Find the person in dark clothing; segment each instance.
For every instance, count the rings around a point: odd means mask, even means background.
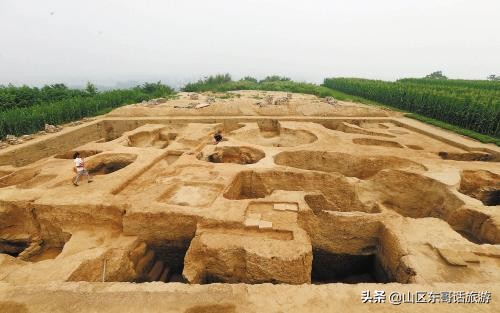
[[[215,142],[215,144],[217,144],[223,140],[223,138],[221,134],[220,135],[220,131],[217,131],[214,135],[213,137]]]

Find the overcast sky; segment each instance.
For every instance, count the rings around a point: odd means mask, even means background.
[[[500,0],[494,0],[279,0],[141,0],[0,0],[0,84],[14,83],[35,85],[58,82],[74,85],[90,81],[100,85],[112,85],[118,82],[160,80],[177,85],[210,74],[230,72],[235,79],[249,74],[258,78],[274,74],[285,75],[297,80],[321,82],[324,77],[339,76],[351,76],[384,79],[395,79],[403,77],[419,77],[436,70],[441,70],[450,77],[483,79],[489,74],[500,74]]]

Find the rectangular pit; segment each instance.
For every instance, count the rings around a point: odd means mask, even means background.
[[[390,282],[388,276],[380,266],[376,254],[361,255],[335,254],[319,249],[313,249],[313,258],[311,276],[311,283],[316,284],[341,283],[355,284],[360,283],[386,283]]]
[[[2,253],[7,254],[11,256],[16,257],[21,253],[29,246],[29,242],[25,241],[14,241],[4,240],[0,239],[0,253]]]
[[[186,281],[183,277],[182,274],[184,267],[184,259],[190,244],[190,240],[166,240],[149,244],[148,244],[144,254],[140,256],[136,266],[137,276],[134,281],[138,283],[149,282],[175,282],[186,283]]]
[[[194,182],[186,182],[174,185],[167,190],[157,201],[175,205],[198,207],[205,207],[209,205],[213,202],[223,189],[222,185],[208,183]]]

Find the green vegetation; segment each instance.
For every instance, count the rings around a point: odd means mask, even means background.
[[[228,74],[216,74],[218,75],[206,77],[205,79],[201,79],[196,82],[186,84],[182,90],[184,91],[191,92],[217,91],[223,92],[228,90],[221,90],[217,87],[232,82],[231,76]]]
[[[87,93],[93,95],[97,93],[97,89],[94,84],[93,84],[89,82],[87,82],[85,90]]]
[[[182,90],[189,92],[217,91],[223,92],[221,91],[235,90],[236,86],[241,86],[240,90],[247,89],[251,89],[250,86],[255,86],[259,85],[263,83],[280,82],[292,82],[290,78],[276,75],[268,76],[262,80],[258,81],[255,77],[247,76],[242,79],[238,81],[233,81],[231,75],[226,73],[227,74],[219,74],[211,76],[201,79],[196,82],[186,84]]]
[[[443,75],[442,71],[436,71],[426,76],[425,79],[433,79],[444,80],[449,79],[444,75]]]
[[[324,81],[324,86],[350,94],[376,101],[410,112],[482,134],[498,138],[500,137],[500,91],[490,87],[485,87],[481,81],[477,84],[473,82],[465,87],[452,84],[465,84],[461,82],[446,80],[402,80],[395,82],[391,82],[351,78],[331,78]],[[493,85],[497,82],[487,82]]]
[[[260,81],[261,83],[268,82],[286,81],[291,81],[291,79],[287,77],[275,75],[271,75],[273,76],[268,76],[264,78],[264,79]]]
[[[493,143],[500,147],[500,139],[485,135],[469,130],[465,129],[443,122],[413,113],[409,113],[404,116],[411,118],[433,125],[444,129],[449,130],[454,132],[477,140],[484,143]]]
[[[53,85],[47,85],[41,88],[24,86],[20,87],[16,87],[11,85],[5,86],[0,86],[0,111],[3,111],[15,108],[26,107],[37,105],[51,101],[56,101],[78,97],[88,97],[93,95],[93,93],[86,90],[70,89],[63,84],[55,84]]]
[[[45,123],[50,124],[60,124],[80,119],[84,117],[93,116],[105,113],[114,108],[127,104],[135,103],[145,100],[172,95],[175,90],[159,83],[149,83],[130,89],[108,91],[99,93],[88,84],[86,90],[69,89],[63,85],[53,85],[39,89],[25,86],[16,88],[12,86],[0,88],[0,99],[5,100],[3,108],[0,112],[0,137],[2,138],[9,134],[17,135],[33,133],[44,128]],[[49,97],[52,92],[53,98]]]
[[[255,82],[253,83],[258,83],[258,80],[256,78],[249,76],[244,77],[242,80],[246,81]]]
[[[233,81],[229,74],[218,74],[193,83],[189,83],[182,88],[182,91],[191,92],[204,92],[208,91],[217,92],[225,92],[239,90],[252,90],[275,91],[292,92],[296,93],[311,94],[320,97],[332,96],[336,99],[344,101],[354,101],[367,104],[380,104],[359,97],[346,94],[342,92],[325,87],[310,83],[298,82],[293,81],[288,78],[275,75],[267,77],[260,81],[251,77],[246,77],[238,81]]]
[[[492,74],[490,75],[486,78],[490,81],[500,81],[500,76],[494,75],[496,74]]]
[[[207,91],[220,92],[239,90],[254,90],[281,91],[310,94],[322,97],[331,96],[339,100],[356,102],[384,107],[403,112],[414,112],[407,116],[478,140],[482,142],[499,144],[500,119],[499,106],[500,94],[498,93],[500,86],[499,82],[466,80],[436,79],[402,79],[395,83],[360,79],[326,79],[321,87],[315,84],[291,81],[288,77],[269,76],[260,81],[252,77],[246,77],[238,81],[233,81],[229,74],[220,74],[186,85],[182,91],[195,92],[203,92]]]
[[[396,81],[402,83],[410,83],[419,85],[423,85],[434,86],[455,88],[456,87],[477,89],[484,90],[500,90],[500,81],[474,80],[454,80],[450,79],[444,80],[428,79],[406,78]]]
[[[393,82],[348,78],[326,78],[323,85],[293,81],[289,78],[275,75],[259,80],[249,76],[237,81],[232,80],[230,74],[220,74],[202,79],[184,86],[183,91],[194,92],[215,91],[218,98],[230,98],[240,96],[227,91],[247,90],[278,91],[311,94],[320,97],[330,96],[342,101],[351,101],[385,107],[404,112],[413,112],[407,116],[476,139],[482,142],[500,144],[500,81],[455,80],[446,79],[434,73],[436,77],[420,79],[403,79]],[[105,113],[119,106],[159,97],[176,97],[173,89],[158,82],[146,84],[129,89],[98,92],[93,84],[87,83],[85,90],[70,89],[61,83],[40,88],[5,86],[0,86],[0,137],[10,134],[18,135],[35,132],[42,129],[45,123],[52,124],[61,124],[89,116],[93,116]],[[255,95],[256,100],[262,98]]]

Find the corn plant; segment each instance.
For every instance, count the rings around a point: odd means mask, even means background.
[[[496,82],[479,81],[479,84],[472,81],[453,81],[424,79],[420,80],[410,79],[392,82],[352,78],[329,78],[324,80],[324,86],[350,94],[358,96],[441,121],[466,129],[498,138],[500,137],[500,90],[495,89]],[[488,84],[493,85],[488,88]]]
[[[107,91],[90,95],[84,91],[81,95],[75,92],[72,97],[67,97],[63,100],[49,101],[34,101],[34,104],[30,105],[23,104],[22,106],[15,105],[0,112],[0,139],[9,134],[17,135],[33,133],[42,129],[46,123],[51,124],[60,124],[80,119],[84,117],[92,116],[100,114],[105,111],[124,105],[143,101],[162,96],[167,96],[174,93],[173,89],[160,83],[148,83],[131,89]],[[7,88],[17,88],[11,86]]]

